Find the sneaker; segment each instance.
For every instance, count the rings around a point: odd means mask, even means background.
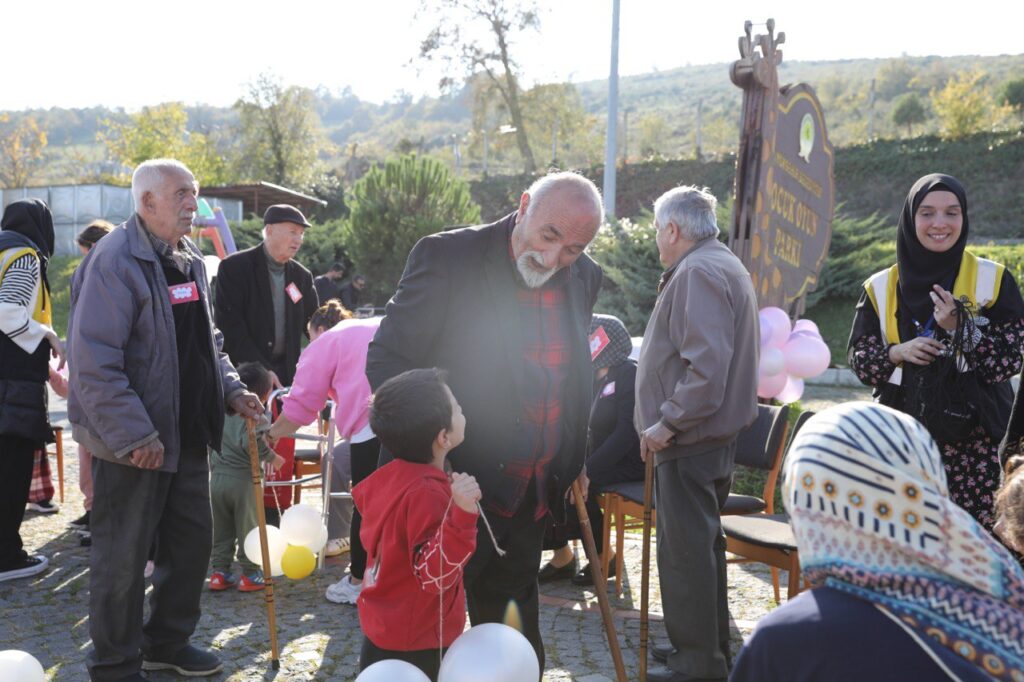
[[[70,528],[78,532],[84,531],[88,531],[90,527],[90,511],[86,510],[83,515],[75,519],[68,524]]]
[[[28,509],[41,513],[57,513],[59,510],[59,506],[51,500],[44,500],[39,502],[30,502],[26,505]]]
[[[249,575],[242,575],[238,582],[237,589],[241,592],[250,592],[263,590],[265,586],[264,577],[261,570],[257,570]]]
[[[5,570],[0,570],[0,582],[36,575],[45,571],[48,566],[48,559],[41,555],[28,555],[19,563]]]
[[[331,585],[327,588],[325,596],[328,601],[341,604],[356,604],[358,598],[362,588],[362,583],[356,585],[351,583],[351,575],[347,575],[336,583]]]
[[[231,574],[220,571],[214,571],[211,575],[209,581],[209,589],[213,591],[223,591],[235,586],[237,583],[236,579]]]
[[[219,658],[211,652],[199,649],[189,644],[168,661],[157,661],[144,657],[141,668],[146,671],[171,670],[184,677],[197,677],[213,675],[221,671],[223,666]]]
[[[328,541],[325,548],[325,557],[333,557],[350,552],[350,540],[347,538],[336,538]]]
[[[88,530],[81,533],[80,546],[85,547],[91,547],[92,543],[91,538],[91,534]]]

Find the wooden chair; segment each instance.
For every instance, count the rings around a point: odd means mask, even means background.
[[[794,597],[801,590],[801,573],[798,549],[786,514],[773,514],[773,508],[767,508],[765,513],[723,516],[722,525],[727,541],[726,551],[737,556],[729,563],[758,562],[767,564],[771,569],[773,587],[776,603],[781,603],[778,569],[783,569],[789,572],[787,599]],[[806,411],[799,415],[793,429],[790,446],[799,430],[814,413]],[[773,467],[776,477],[784,459],[782,455]]]
[[[741,431],[737,439],[735,460],[736,468],[745,467],[767,471],[767,477],[760,497],[730,493],[725,505],[721,511],[721,516],[738,515],[764,512],[770,514],[774,513],[774,497],[785,444],[789,409],[788,405],[776,406],[758,405],[758,418],[748,427]]]
[[[743,514],[743,509],[772,510],[777,478],[785,442],[789,406],[778,407],[759,405],[757,420],[738,435],[736,460],[738,464],[769,470],[768,478],[762,491],[763,498],[731,494],[722,514]],[[600,490],[605,511],[603,564],[607,568],[610,562],[610,525],[613,517],[616,530],[616,594],[621,596],[624,555],[624,538],[626,530],[637,530],[643,528],[643,481],[614,484]],[[652,511],[652,523],[656,523],[656,501]]]
[[[63,504],[65,499],[64,486],[64,470],[63,447],[62,439],[63,427],[54,425],[53,429],[55,440],[54,448],[51,451],[50,447],[45,447],[45,456],[56,455],[56,461],[59,492],[59,501]]]

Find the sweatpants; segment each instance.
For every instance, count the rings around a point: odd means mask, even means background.
[[[213,521],[213,546],[211,558],[212,570],[229,573],[237,551],[238,560],[244,575],[251,575],[260,568],[248,559],[244,552],[244,543],[248,534],[258,523],[251,472],[242,472],[242,470],[230,470],[225,472],[213,471],[210,480],[210,496]]]

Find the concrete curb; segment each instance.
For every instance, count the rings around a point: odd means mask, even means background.
[[[864,387],[853,371],[847,368],[829,368],[822,374],[816,377],[804,380],[806,385],[841,386],[854,387]],[[1018,389],[1021,379],[1021,375],[1017,375],[1011,378],[1011,384],[1015,393]]]

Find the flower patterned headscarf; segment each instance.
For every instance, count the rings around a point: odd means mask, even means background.
[[[878,404],[852,401],[824,411],[810,419],[795,438],[785,465],[784,501],[790,515],[805,577],[813,586],[828,586],[871,602],[912,635],[915,642],[928,649],[949,648],[997,680],[1024,680],[1024,573],[1005,548],[965,511],[950,501],[946,479],[938,448],[926,429],[912,417]]]

